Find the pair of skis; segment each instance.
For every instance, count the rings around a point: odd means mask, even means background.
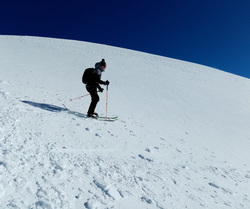
[[[108,121],[113,122],[117,120],[118,120],[118,116],[110,117],[102,116],[92,117],[88,117],[88,115],[86,114],[80,113],[75,111],[67,110],[67,113],[77,116],[77,117],[86,118],[97,120],[104,121]]]
[[[99,116],[95,118],[92,119],[96,119],[102,121],[108,121],[113,122],[117,120],[118,120],[118,116],[110,117],[103,116]]]

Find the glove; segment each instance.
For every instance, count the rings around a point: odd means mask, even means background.
[[[99,88],[99,91],[102,93],[104,89],[103,88]]]
[[[109,85],[111,83],[107,80],[106,79],[105,85]]]

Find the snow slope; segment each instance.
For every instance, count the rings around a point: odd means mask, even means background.
[[[75,41],[33,37],[0,36],[0,208],[43,209],[78,209],[131,208],[135,209],[174,208],[178,209],[189,208],[220,208],[250,208],[250,80],[200,65],[139,52],[97,44]],[[80,81],[84,68],[91,67],[103,58],[107,60],[107,69],[102,76],[103,80],[110,80],[108,95],[108,115],[119,115],[119,120],[115,122],[103,122],[74,115],[73,112],[86,113],[90,100],[88,96],[73,101],[69,99],[88,94]],[[100,95],[101,100],[96,108],[99,114],[105,115],[106,107],[106,91]]]

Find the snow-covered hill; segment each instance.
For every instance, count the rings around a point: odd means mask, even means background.
[[[129,209],[161,208],[165,209],[202,208],[217,209],[230,208],[250,208],[250,80],[200,65],[124,49],[84,42],[33,37],[0,36],[0,208],[43,209],[95,209],[114,208]],[[90,100],[88,96],[73,101],[69,99],[88,94],[80,81],[84,68],[91,67],[103,58],[107,59],[107,68],[101,77],[110,81],[108,96],[108,115],[119,115],[119,120],[115,122],[106,122],[75,116],[72,111],[86,113]],[[100,95],[101,100],[98,105],[97,113],[106,115],[106,91]]]

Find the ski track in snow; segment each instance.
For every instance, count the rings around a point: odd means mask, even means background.
[[[78,117],[68,113],[59,98],[63,98],[63,93],[56,93],[40,86],[33,86],[25,81],[17,83],[0,79],[0,208],[35,208],[39,209],[72,208],[102,209],[111,208],[147,208],[246,208],[250,207],[250,197],[249,190],[250,172],[246,165],[241,169],[233,167],[228,161],[222,159],[211,149],[204,147],[201,153],[197,153],[188,142],[190,137],[187,133],[180,138],[153,133],[141,122],[132,117],[122,118],[113,123],[97,121],[91,119]],[[33,98],[29,90],[26,95],[22,92],[27,88],[42,96],[43,100]],[[47,109],[35,104],[46,104]],[[48,98],[54,98],[54,104]]]

